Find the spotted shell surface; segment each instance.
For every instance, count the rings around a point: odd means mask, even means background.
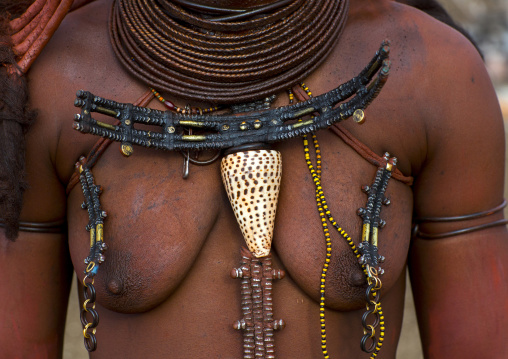
[[[278,151],[270,150],[254,150],[250,151],[240,152],[231,154],[223,158],[221,164],[221,172],[224,185],[237,220],[249,250],[257,257],[263,257],[268,255],[270,251],[280,185],[282,168],[281,156]]]

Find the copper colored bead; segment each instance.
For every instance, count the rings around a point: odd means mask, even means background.
[[[242,278],[243,274],[241,268],[233,268],[230,273],[230,276],[234,279],[238,278]]]

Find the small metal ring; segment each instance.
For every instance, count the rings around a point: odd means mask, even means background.
[[[376,277],[378,276],[378,272],[377,269],[369,265],[367,265],[367,268],[369,277]]]
[[[364,314],[362,316],[362,326],[365,328],[372,327],[372,329],[377,328],[380,322],[380,317],[378,313],[379,312],[374,311],[376,310],[375,308],[364,312]],[[373,314],[374,320],[372,324],[367,324],[367,320],[369,319],[369,315]]]
[[[373,289],[376,291],[379,291],[382,287],[382,282],[380,278],[376,276],[377,277],[373,277],[374,279],[375,285]]]
[[[87,265],[86,270],[87,275],[93,270],[96,264],[94,261],[92,261]]]
[[[377,344],[377,341],[375,337],[370,335],[368,332],[367,334],[362,337],[361,342],[361,347],[362,351],[367,352],[365,353],[370,353],[374,352],[375,349]],[[366,344],[369,339],[373,340],[372,341],[372,343],[368,348]]]
[[[88,286],[83,288],[83,291],[84,299],[90,299],[91,302],[95,302],[96,298],[96,294],[95,287],[92,285],[94,284],[89,283]]]
[[[84,302],[82,307],[84,311],[89,311],[89,309],[95,309],[95,302],[93,302],[89,299],[86,299]],[[91,307],[87,307],[87,304],[90,303],[93,305]]]
[[[87,332],[89,328],[91,325],[91,323],[87,323],[84,327],[83,332],[84,338],[89,339],[90,337],[90,333]]]
[[[85,306],[90,302],[90,299],[86,299],[83,303],[83,310],[87,312],[88,310],[89,309]]]
[[[379,302],[375,304],[375,310],[373,312],[374,314],[378,314],[380,312],[381,308],[381,302],[380,304]]]
[[[370,312],[373,313],[378,313],[381,307],[381,305],[380,303],[373,300],[372,300],[366,305],[367,309],[367,310],[371,310],[369,309],[370,307],[368,306],[372,305],[374,309]]]
[[[87,329],[90,327],[95,328],[98,326],[99,322],[99,316],[96,310],[94,309],[89,308],[89,311],[81,310],[80,315],[80,320],[82,325]],[[89,312],[92,317],[92,322],[88,321],[87,317],[86,317]]]
[[[216,154],[212,157],[209,159],[201,161],[196,159],[194,159],[186,153],[187,152],[181,151],[181,152],[184,158],[194,165],[203,166],[211,164],[217,160],[220,156],[221,152],[219,149]]]
[[[89,278],[93,278],[91,280],[91,282],[87,283],[85,282],[89,277],[90,272],[89,274],[88,272],[88,274],[86,274],[82,281],[84,287],[87,288],[89,284],[93,285],[94,283],[94,278],[92,277]]]
[[[96,350],[97,348],[97,341],[95,336],[94,334],[96,333],[90,334],[86,333],[88,334],[88,337],[85,336],[84,341],[84,345],[86,349],[88,352],[92,352]]]

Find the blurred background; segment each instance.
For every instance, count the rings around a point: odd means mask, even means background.
[[[463,26],[471,35],[483,53],[486,66],[496,89],[505,121],[505,134],[508,143],[508,5],[508,0],[438,0],[457,22]],[[423,359],[410,288],[408,282],[408,289],[406,295],[406,305],[401,339],[396,359]],[[84,359],[89,357],[83,346],[83,336],[81,326],[79,322],[79,307],[76,290],[76,284],[74,283],[69,307],[64,348],[64,359]],[[505,198],[508,198],[508,189],[505,187]],[[508,218],[508,208],[504,213]]]

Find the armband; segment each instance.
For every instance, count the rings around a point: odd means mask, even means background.
[[[447,232],[433,234],[420,231],[418,227],[418,223],[432,222],[437,223],[456,222],[476,219],[486,217],[501,211],[508,205],[505,199],[501,204],[491,209],[484,211],[466,215],[443,217],[422,217],[416,218],[415,222],[414,235],[417,237],[424,239],[441,239],[485,229],[508,224],[508,219],[502,219],[478,225]]]
[[[20,221],[18,227],[20,231],[28,232],[41,233],[65,233],[67,228],[66,221],[64,220],[58,220],[60,221],[48,222],[28,222]],[[0,218],[0,227],[5,227],[6,225],[4,220]]]

